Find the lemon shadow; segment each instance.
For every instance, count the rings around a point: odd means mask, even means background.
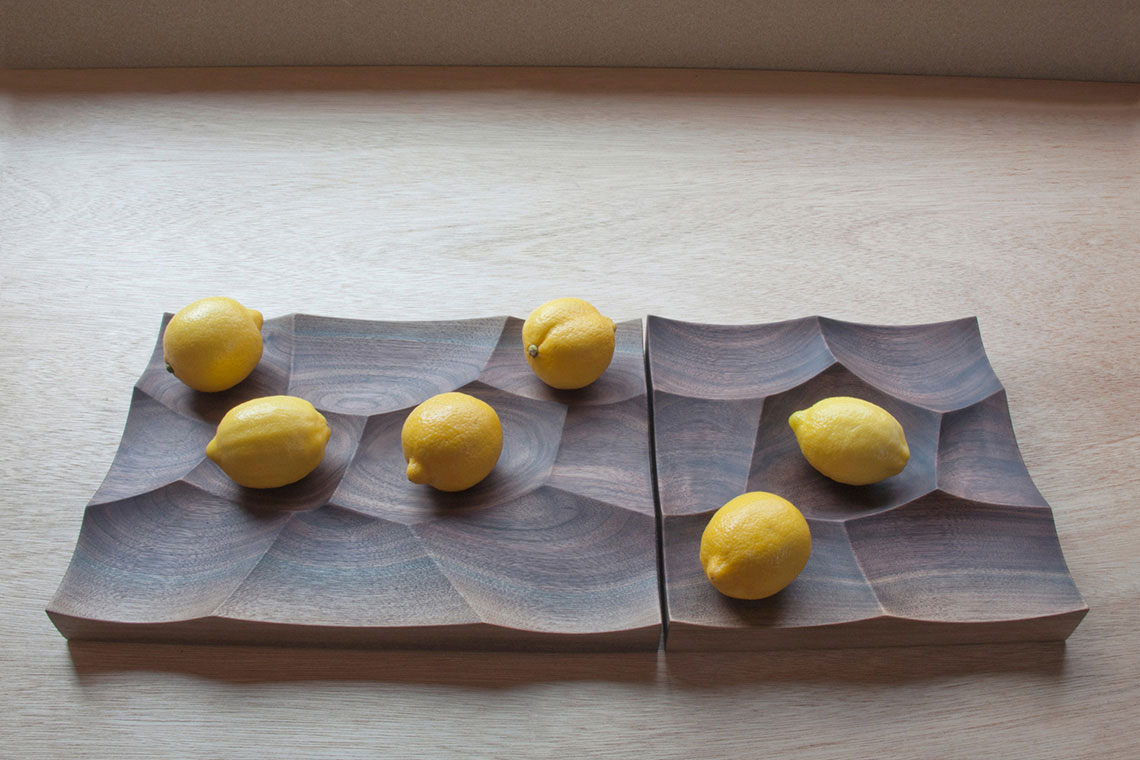
[[[475,689],[506,689],[538,683],[571,682],[651,683],[660,680],[662,650],[610,653],[492,652],[325,649],[314,648],[115,643],[70,641],[67,647],[80,684],[95,684],[106,676],[126,672],[153,672],[183,674],[222,682],[247,684],[319,681],[367,682],[451,686]]]
[[[712,690],[754,683],[777,683],[883,685],[928,682],[963,676],[1018,673],[1034,674],[1049,679],[1059,679],[1063,675],[1066,649],[1064,642],[1027,642],[1023,643],[813,650],[788,650],[753,652],[670,652],[665,659],[665,680],[670,688],[689,690]]]

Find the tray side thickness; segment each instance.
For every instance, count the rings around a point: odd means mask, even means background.
[[[703,325],[650,316],[647,321],[647,364],[651,380],[656,476],[662,514],[662,556],[668,649],[806,649],[1066,639],[1088,611],[1065,565],[1050,508],[1035,489],[1018,452],[1004,392],[986,358],[976,318],[913,326],[872,326],[815,317],[762,325]],[[801,508],[813,533],[813,553],[798,579],[774,597],[752,601],[729,599],[712,588],[698,562],[700,535],[714,511],[737,494],[757,490],[776,492]],[[838,394],[857,396],[881,405],[905,425],[912,459],[903,473],[873,486],[853,487],[832,482],[806,464],[786,420],[791,412]]]
[[[264,646],[405,650],[588,652],[651,651],[659,647],[661,632],[659,624],[624,630],[573,634],[545,633],[477,623],[435,626],[410,626],[378,628],[281,624],[213,617],[166,623],[125,623],[81,618],[49,611],[48,616],[64,637],[71,641]]]
[[[798,627],[741,628],[731,629],[669,621],[667,648],[671,651],[730,651],[863,648],[1063,641],[1068,638],[1089,611],[1084,608],[1037,618],[1007,621],[957,622],[920,621],[885,617],[826,626]]]

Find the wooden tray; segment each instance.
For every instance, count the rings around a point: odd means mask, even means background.
[[[382,323],[292,315],[265,322],[265,355],[253,375],[234,389],[218,394],[195,393],[163,370],[161,339],[135,390],[120,449],[103,483],[87,508],[73,559],[47,614],[67,638],[337,646],[568,649],[656,649],[661,635],[654,498],[649,470],[648,418],[640,320],[620,323],[614,360],[602,379],[582,391],[554,391],[537,380],[524,361],[520,320],[506,317],[431,323]],[[320,468],[297,484],[264,492],[237,487],[203,453],[224,411],[246,399],[279,392],[305,397],[326,415],[334,432]],[[504,452],[492,476],[471,490],[451,495],[407,482],[399,439],[402,422],[413,406],[432,395],[459,388],[494,405],[504,426]]]
[[[908,327],[874,327],[815,317],[766,325],[721,327],[648,317],[647,346],[658,489],[662,519],[667,648],[676,650],[840,647],[1065,639],[1088,611],[1064,562],[1050,509],[1030,479],[1017,448],[1004,391],[988,362],[975,319]],[[700,536],[712,513],[735,495],[752,490],[772,491],[794,502],[808,518],[814,540],[811,558],[797,581],[776,596],[756,601],[733,600],[716,592],[704,576],[698,557]],[[787,421],[792,412],[830,395],[857,395],[885,407],[904,424],[912,456],[904,473],[873,486],[853,487],[831,482],[806,464]]]

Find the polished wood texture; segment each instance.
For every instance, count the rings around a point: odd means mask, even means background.
[[[650,316],[647,325],[647,358],[651,381],[656,469],[662,515],[668,649],[672,650],[850,647],[1065,639],[1088,611],[1062,557],[1051,511],[1032,481],[1016,446],[1005,393],[986,358],[976,319],[903,327],[871,326],[813,317],[766,325],[728,326],[688,323]],[[748,491],[769,491],[790,500],[804,513],[812,533],[812,555],[800,576],[781,593],[763,600],[737,600],[718,593],[707,580],[699,562],[700,537],[713,512],[735,496]],[[787,422],[791,414],[830,396],[854,396],[880,405],[901,422],[912,456],[902,473],[870,486],[844,486],[821,475],[807,463]]]
[[[759,754],[817,760],[840,757],[1112,760],[1140,757],[1140,567],[1136,453],[1140,408],[1134,357],[1140,318],[1140,192],[1140,85],[735,72],[483,69],[0,72],[0,507],[3,753],[31,760],[215,757],[237,760],[400,757],[751,758]],[[117,454],[136,381],[153,348],[159,315],[209,294],[229,294],[271,318],[298,312],[365,320],[459,320],[495,314],[524,314],[551,297],[581,295],[618,321],[658,314],[692,322],[756,325],[820,314],[856,323],[906,325],[978,317],[990,363],[1002,383],[1025,467],[1050,507],[1070,573],[1091,611],[1066,641],[868,649],[538,654],[67,642],[44,613],[73,555],[85,508]]]
[[[581,391],[554,391],[536,378],[525,361],[517,317],[421,323],[372,322],[293,315],[265,322],[263,359],[252,375],[226,393],[194,392],[163,369],[161,333],[147,369],[136,386],[122,442],[110,471],[86,511],[72,563],[48,611],[61,632],[71,639],[471,649],[657,649],[661,628],[641,325],[637,320],[618,324],[614,361],[600,379]],[[333,432],[318,470],[290,486],[262,490],[239,487],[204,455],[204,447],[225,411],[252,397],[289,393],[309,400],[327,417]],[[494,406],[504,427],[504,451],[489,477],[465,492],[445,493],[407,481],[400,440],[402,424],[413,406],[435,394],[455,390],[471,394]]]

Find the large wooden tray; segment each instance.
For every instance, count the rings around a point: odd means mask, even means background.
[[[1088,611],[1063,560],[1050,508],[1030,479],[1017,448],[1003,388],[991,369],[974,319],[907,327],[876,327],[814,317],[767,325],[725,326],[688,323],[650,316],[647,323],[647,350],[663,544],[667,648],[676,650],[844,647],[1065,639]],[[699,539],[711,513],[734,496],[753,489],[778,493],[796,504],[807,517],[813,536],[813,553],[801,576],[781,593],[764,600],[742,601],[722,596],[707,582],[699,563]],[[912,460],[902,474],[874,486],[854,487],[834,483],[813,470],[802,457],[787,420],[791,413],[833,394],[859,396],[883,406],[904,424]]]
[[[382,647],[593,649],[657,649],[661,633],[655,512],[651,477],[641,321],[620,323],[614,360],[602,379],[582,391],[554,391],[537,380],[524,361],[520,320],[506,317],[432,323],[382,323],[292,315],[265,322],[265,355],[253,375],[234,389],[218,394],[195,393],[164,371],[160,338],[148,367],[137,383],[120,448],[105,480],[86,509],[73,560],[47,612],[65,637],[85,639]],[[240,401],[279,392],[306,397],[329,418],[333,433],[320,469],[293,486],[263,492],[237,487],[203,453],[221,415]],[[399,439],[402,422],[412,407],[432,395],[459,388],[494,405],[504,426],[504,452],[492,476],[471,490],[451,495],[407,482]]]

